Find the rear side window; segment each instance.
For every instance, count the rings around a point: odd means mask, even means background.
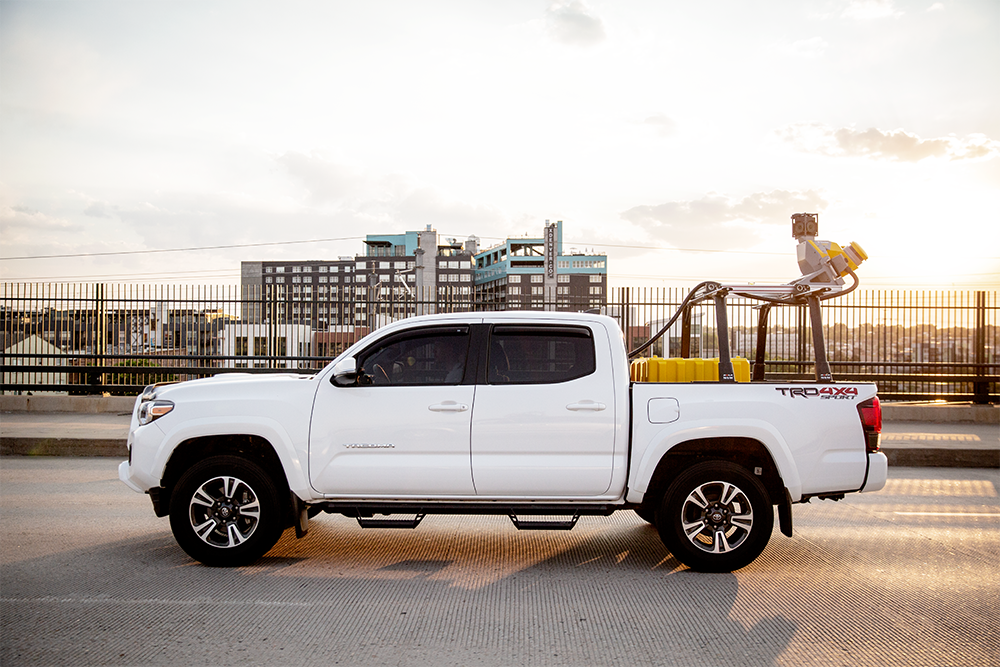
[[[596,370],[594,343],[591,331],[585,327],[511,326],[495,326],[492,332],[489,353],[487,380],[491,384],[540,384],[565,382],[589,375]]]

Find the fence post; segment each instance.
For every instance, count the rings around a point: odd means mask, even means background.
[[[976,291],[974,344],[975,348],[975,376],[986,376],[986,291]],[[974,383],[974,404],[989,404],[988,384],[984,379],[977,379]]]

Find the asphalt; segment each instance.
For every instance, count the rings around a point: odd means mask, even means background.
[[[1000,425],[992,420],[962,421],[952,419],[952,410],[947,418],[936,419],[936,414],[944,414],[945,410],[913,412],[895,411],[902,416],[918,415],[926,418],[919,421],[891,418],[892,410],[886,410],[881,441],[882,451],[888,456],[890,466],[934,467],[1000,468]],[[130,418],[129,412],[25,412],[0,412],[0,456],[67,456],[128,458],[126,443]]]

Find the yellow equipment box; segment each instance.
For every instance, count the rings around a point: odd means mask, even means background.
[[[696,382],[719,381],[719,358],[704,359],[666,358],[653,357],[649,358],[637,358],[631,362],[630,373],[632,381],[669,383],[674,382]],[[735,356],[732,360],[736,382],[749,382],[751,377],[749,360]]]

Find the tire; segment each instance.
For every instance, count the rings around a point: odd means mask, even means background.
[[[657,529],[664,544],[678,560],[694,570],[705,572],[728,572],[744,567],[756,559],[766,546],[773,529],[774,513],[767,492],[759,480],[741,466],[725,461],[707,461],[687,468],[668,488],[657,516]]]
[[[212,456],[197,463],[181,475],[172,493],[169,512],[171,528],[177,542],[188,555],[206,565],[228,567],[247,565],[257,560],[273,547],[283,532],[285,511],[276,484],[260,466],[244,458],[230,455]]]

